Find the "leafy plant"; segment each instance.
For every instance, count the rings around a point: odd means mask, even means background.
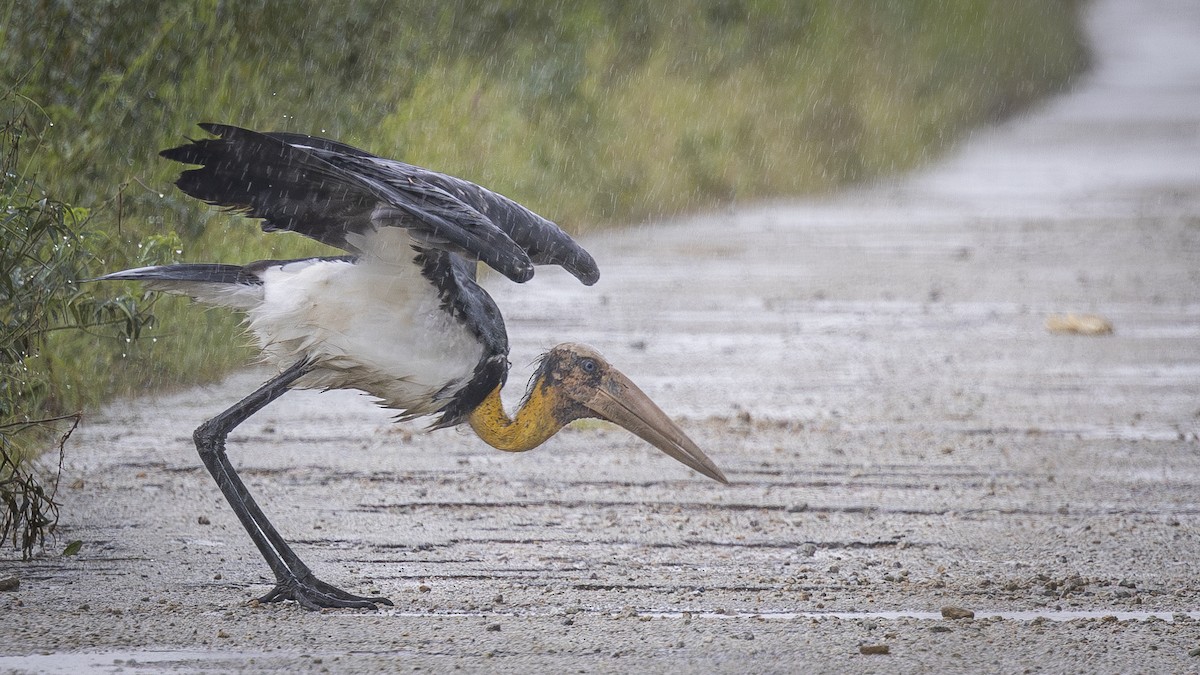
[[[16,114],[0,123],[0,233],[4,244],[0,252],[0,506],[0,539],[9,540],[27,557],[54,531],[59,509],[53,498],[57,488],[57,474],[46,484],[29,465],[29,458],[50,446],[56,436],[61,458],[65,442],[80,420],[80,413],[62,414],[62,401],[56,390],[52,361],[43,357],[43,349],[52,333],[71,330],[97,332],[121,340],[135,340],[154,320],[147,301],[127,295],[101,299],[80,288],[79,281],[96,275],[96,252],[104,250],[109,237],[89,226],[89,211],[56,200],[23,175],[21,148],[28,141],[40,146],[40,136],[18,108]]]

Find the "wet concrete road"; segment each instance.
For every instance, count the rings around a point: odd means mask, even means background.
[[[538,450],[518,456],[495,452],[466,432],[418,433],[352,393],[291,393],[240,427],[230,452],[268,512],[320,576],[345,588],[390,596],[395,610],[310,614],[291,605],[252,607],[245,601],[268,590],[268,572],[190,448],[191,429],[258,385],[265,372],[241,373],[221,385],[115,404],[77,433],[64,494],[64,538],[85,540],[80,557],[1,565],[22,577],[19,591],[0,594],[0,670],[314,670],[347,671],[450,670],[792,672],[799,671],[1200,671],[1200,517],[1200,39],[1200,5],[1186,0],[1108,1],[1089,6],[1097,65],[1071,92],[997,128],[984,130],[926,173],[821,200],[753,206],[589,238],[605,278],[590,290],[548,269],[523,288],[490,279],[513,340],[513,404],[538,352],[561,340],[585,341],[601,349],[681,423],[731,477],[731,487],[704,480],[620,430],[596,424],[569,429]],[[1112,322],[1113,335],[1091,336],[1050,333],[1048,315],[1093,312]],[[942,619],[945,605],[974,610],[975,620]],[[859,647],[883,645],[888,655],[861,655]]]

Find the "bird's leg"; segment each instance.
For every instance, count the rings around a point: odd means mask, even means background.
[[[304,361],[300,361],[233,406],[201,425],[192,435],[201,459],[277,579],[277,586],[260,599],[261,603],[292,599],[307,609],[314,610],[328,607],[375,608],[376,603],[392,605],[388,599],[380,597],[365,597],[354,595],[321,581],[295,553],[265,516],[236,472],[225,451],[225,439],[233,429],[287,391],[292,384],[310,369]]]

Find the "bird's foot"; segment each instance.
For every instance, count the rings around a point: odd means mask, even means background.
[[[309,572],[303,579],[293,576],[279,580],[274,588],[257,601],[261,603],[280,602],[286,600],[293,600],[306,610],[316,611],[327,608],[348,608],[377,609],[376,604],[392,606],[392,602],[384,597],[367,597],[355,595],[322,581]]]

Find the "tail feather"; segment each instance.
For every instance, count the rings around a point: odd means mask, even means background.
[[[251,268],[229,264],[189,263],[136,268],[113,273],[98,278],[97,281],[140,281],[150,290],[189,295],[197,301],[220,306],[246,310],[257,306],[263,300],[263,281]]]

